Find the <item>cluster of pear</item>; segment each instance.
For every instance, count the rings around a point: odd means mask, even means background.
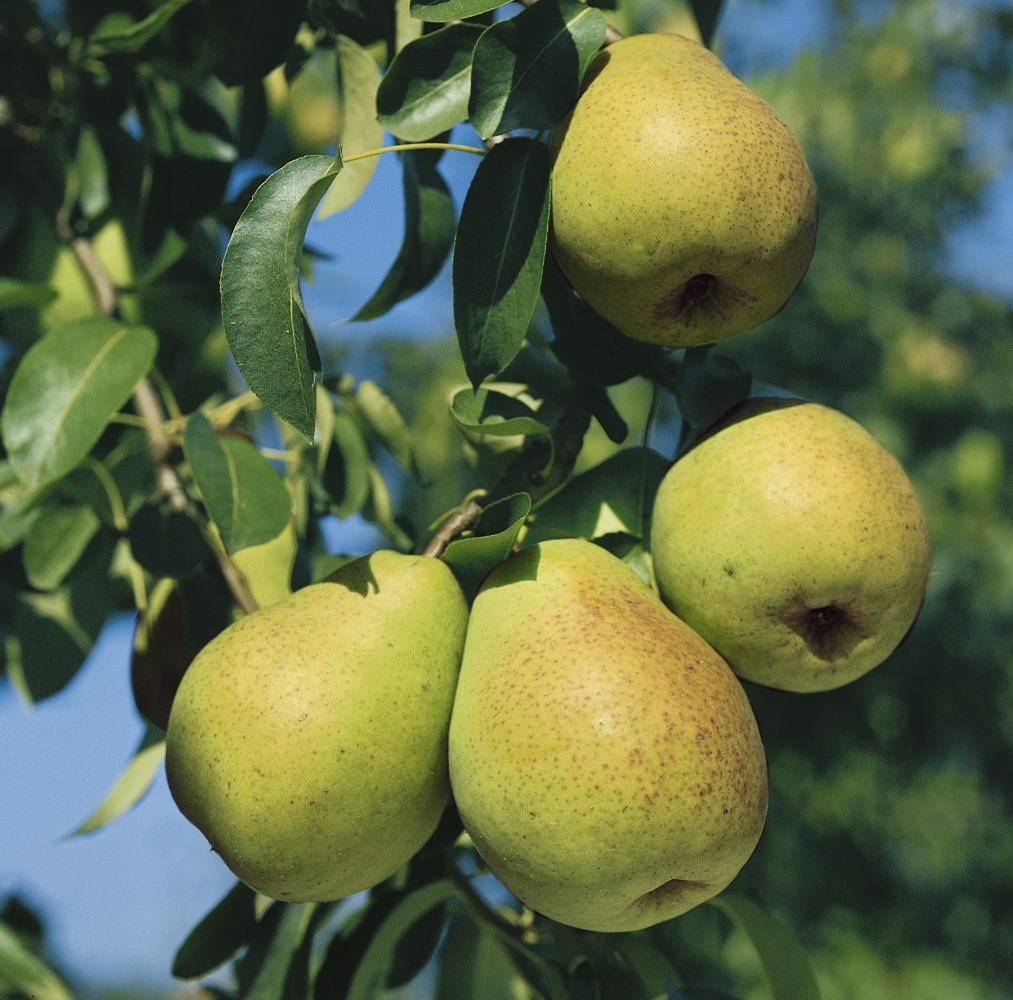
[[[534,911],[579,928],[608,932],[642,928],[685,912],[728,886],[755,849],[767,816],[767,766],[759,729],[741,679],[788,691],[823,691],[854,680],[887,658],[911,628],[924,598],[931,555],[927,529],[914,490],[898,462],[859,424],[833,409],[795,399],[752,399],[732,410],[670,467],[656,495],[651,525],[652,587],[614,554],[584,538],[558,538],[520,548],[492,569],[469,606],[450,568],[440,559],[380,551],[348,563],[329,577],[237,621],[202,649],[183,677],[168,719],[166,769],[174,800],[238,877],[269,897],[291,901],[340,899],[395,875],[431,838],[451,796],[478,853],[503,885]],[[552,248],[561,270],[592,307],[633,337],[677,347],[714,340],[756,325],[781,308],[809,267],[816,223],[816,191],[798,144],[774,113],[701,46],[677,36],[645,35],[612,44],[591,63],[580,99],[553,137]]]

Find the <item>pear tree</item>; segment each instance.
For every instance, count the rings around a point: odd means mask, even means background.
[[[881,636],[874,616],[852,623],[883,663],[911,628],[926,591],[931,546],[913,487],[885,451],[840,467],[836,442],[804,430],[786,448],[803,471],[792,478],[770,455],[764,422],[741,416],[745,400],[793,390],[765,384],[710,344],[754,330],[788,303],[814,256],[818,194],[803,150],[775,109],[729,73],[711,50],[721,0],[691,0],[662,31],[643,9],[567,0],[410,0],[213,0],[47,5],[15,0],[0,20],[0,317],[6,363],[2,415],[2,580],[7,682],[35,703],[67,686],[111,615],[135,616],[129,679],[147,732],[129,768],[81,831],[92,832],[136,804],[164,759],[173,798],[237,878],[234,887],[179,946],[171,971],[188,982],[231,968],[235,998],[508,997],[744,997],[724,946],[730,937],[751,943],[774,997],[820,998],[810,960],[783,922],[733,884],[760,843],[769,803],[759,688],[814,689],[737,658],[737,639],[762,629],[763,601],[740,604],[751,542],[792,547],[791,518],[815,518],[796,577],[848,561],[872,534],[877,580],[899,603]],[[376,235],[366,226],[329,255],[316,237],[380,184],[379,160],[397,165],[403,241],[349,315],[327,317],[325,279]],[[732,411],[763,440],[672,498],[672,476],[705,458],[714,425]],[[363,330],[394,331],[422,293],[446,298],[445,354],[364,337]],[[839,685],[857,677],[807,606],[805,648]],[[755,484],[777,500],[779,520],[751,526]],[[351,524],[376,540],[368,552],[346,549]],[[667,583],[685,568],[695,594],[685,601]],[[863,597],[835,592],[816,611]],[[711,562],[702,570],[684,550],[695,545]],[[729,498],[751,509],[716,517]]]

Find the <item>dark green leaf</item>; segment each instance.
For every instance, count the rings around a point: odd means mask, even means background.
[[[365,152],[380,147],[383,139],[383,125],[377,121],[377,93],[380,77],[377,63],[365,50],[349,38],[340,35],[336,44],[337,65],[336,70],[340,130],[337,139],[342,155]],[[371,156],[347,162],[324,196],[320,206],[319,218],[341,211],[356,200],[369,183],[376,165],[376,156]]]
[[[713,353],[709,344],[686,349],[677,383],[676,397],[682,419],[692,428],[704,429],[719,418],[729,409],[749,396],[752,380],[751,374],[733,358]]]
[[[465,592],[469,597],[475,593],[483,580],[493,568],[511,553],[531,508],[530,496],[520,493],[495,502],[484,509],[474,536],[455,539],[447,546],[442,558],[453,571]]]
[[[390,967],[386,979],[386,988],[397,989],[404,986],[417,976],[432,958],[443,934],[446,923],[445,906],[436,906],[414,922],[402,936],[395,947]]]
[[[506,436],[551,435],[550,429],[536,417],[535,411],[518,397],[493,383],[475,390],[464,388],[455,393],[451,400],[450,409],[451,417],[462,430],[495,436]]]
[[[688,0],[698,26],[703,44],[707,46],[711,45],[722,5],[722,0]]]
[[[26,352],[13,376],[2,416],[2,436],[12,465],[22,482],[31,489],[56,481],[75,467],[89,452],[107,426],[112,415],[120,409],[153,363],[159,341],[151,329],[96,317],[71,323],[46,335]]]
[[[590,469],[574,477],[564,486],[535,509],[525,536],[525,544],[557,537],[573,536],[591,539],[618,532],[642,539],[645,545],[649,545],[649,519],[655,493],[669,465],[664,457],[651,449],[635,447],[624,449]]]
[[[503,6],[509,0],[410,0],[410,13],[412,17],[431,22],[441,22],[465,19]]]
[[[622,935],[616,946],[616,950],[621,959],[638,978],[647,996],[654,997],[662,997],[670,987],[675,986],[679,983],[679,976],[668,955],[646,935],[638,934]]]
[[[520,975],[509,953],[499,940],[466,914],[456,913],[451,919],[442,949],[433,1000],[524,1000],[534,995],[531,987]]]
[[[231,436],[217,437],[203,414],[194,413],[188,421],[184,441],[184,451],[193,477],[209,515],[219,531],[226,548],[232,551],[269,541],[283,530],[291,515],[291,499],[281,477],[249,441]]]
[[[710,904],[728,916],[736,927],[750,940],[758,955],[772,998],[790,997],[794,1000],[821,1000],[821,993],[808,956],[798,941],[786,927],[751,900],[736,894],[724,893],[710,900]]]
[[[455,323],[465,368],[475,388],[487,377],[502,371],[521,347],[537,301],[545,255],[549,208],[549,153],[543,142],[514,137],[497,144],[480,163],[464,201],[455,244],[452,275]]]
[[[89,40],[87,51],[89,56],[97,57],[114,52],[136,52],[159,33],[176,13],[192,1],[190,0],[165,0],[148,16],[126,27],[113,26],[106,29],[100,28]]]
[[[247,942],[256,925],[255,892],[242,882],[237,883],[190,932],[176,953],[172,966],[172,975],[181,979],[195,979],[206,975],[224,963]]]
[[[381,81],[376,100],[379,122],[394,135],[405,141],[425,141],[467,120],[473,48],[483,30],[477,25],[458,23],[449,25],[410,42],[397,54]]]
[[[8,277],[0,277],[0,311],[8,309],[23,308],[34,308],[42,306],[54,300],[57,296],[56,290],[46,282],[26,282]]]
[[[235,228],[223,260],[221,281],[222,313],[230,349],[247,384],[269,408],[312,440],[314,432],[315,397],[314,370],[319,370],[319,359],[303,303],[300,287],[300,266],[306,229],[321,197],[342,167],[339,160],[317,155],[294,159],[270,176],[257,190]]]
[[[33,586],[41,590],[52,590],[59,586],[76,564],[100,526],[99,517],[91,507],[83,505],[44,506],[32,523],[25,539],[23,558],[26,574]]]
[[[218,54],[214,69],[219,78],[228,85],[240,84],[259,80],[284,61],[292,46],[295,35],[305,15],[307,0],[217,0],[209,6],[211,20],[211,39]]]
[[[196,573],[205,562],[206,546],[198,526],[186,512],[157,504],[145,504],[131,517],[128,533],[131,550],[138,563],[154,576],[180,579]]]
[[[474,48],[469,118],[479,135],[486,139],[520,128],[539,130],[552,128],[576,100],[585,68],[605,40],[606,20],[601,12],[577,0],[541,0],[515,17],[498,22],[483,33]]]
[[[237,972],[244,1000],[282,1000],[292,964],[310,926],[316,903],[294,904],[274,902],[258,924],[247,951],[244,955]]]
[[[371,463],[368,448],[359,425],[346,411],[339,409],[334,414],[333,430],[335,449],[329,457],[324,476],[324,484],[331,496],[333,512],[340,518],[347,518],[363,509],[370,494],[370,473]]]
[[[344,1000],[375,1000],[382,990],[388,977],[395,945],[414,923],[433,909],[456,895],[455,887],[450,880],[442,879],[423,886],[404,895],[388,914],[371,939],[357,967]]]
[[[377,290],[352,318],[356,321],[372,319],[382,315],[394,306],[421,291],[435,278],[448,258],[453,245],[456,221],[453,203],[448,186],[437,169],[434,159],[427,151],[408,151],[402,155],[405,203],[405,231],[401,246],[392,267]]]

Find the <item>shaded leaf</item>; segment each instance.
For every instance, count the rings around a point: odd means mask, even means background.
[[[250,545],[266,543],[282,532],[292,514],[289,494],[281,477],[249,441],[231,436],[217,437],[204,415],[197,412],[189,417],[183,443],[185,454],[196,485],[209,515],[217,528],[227,549],[234,551]]]
[[[733,358],[713,353],[709,344],[686,349],[676,386],[676,399],[682,419],[692,428],[704,429],[718,419],[732,407],[749,396],[753,377]]]
[[[109,53],[136,52],[159,33],[176,13],[191,2],[191,0],[164,0],[148,16],[126,27],[120,27],[118,21],[103,30],[101,21],[98,31],[88,39],[87,54],[92,57],[102,56]]]
[[[0,428],[11,465],[23,483],[33,490],[67,475],[88,453],[153,363],[159,341],[151,329],[96,317],[71,323],[53,330],[28,349],[14,373],[0,423]]]
[[[46,282],[27,282],[8,277],[0,277],[0,311],[8,309],[21,308],[35,308],[43,306],[57,298],[57,291]]]
[[[505,368],[521,347],[538,298],[540,280],[545,258],[549,208],[549,153],[543,142],[513,137],[493,147],[478,167],[463,204],[454,251],[452,274],[455,324],[466,371],[474,386]]]
[[[384,126],[377,121],[377,92],[380,81],[379,69],[375,61],[361,46],[345,36],[339,36],[336,43],[338,100],[340,127],[338,143],[342,155],[373,150],[382,144]],[[356,200],[369,183],[376,165],[376,156],[371,156],[345,164],[326,192],[321,203],[318,217],[323,218],[345,208]]]
[[[534,996],[532,988],[520,975],[507,950],[494,935],[466,915],[456,912],[451,919],[442,949],[433,1000],[525,1000]]]
[[[348,412],[339,409],[334,412],[333,432],[335,447],[330,456],[325,471],[324,483],[332,499],[332,510],[339,518],[347,518],[363,509],[369,497],[371,462],[368,447],[358,424]]]
[[[495,502],[484,509],[474,535],[456,539],[449,544],[441,557],[452,570],[469,598],[474,595],[489,572],[509,555],[517,541],[520,532],[531,509],[530,497],[523,492]]]
[[[723,893],[709,901],[711,905],[723,912],[732,922],[750,940],[758,955],[772,998],[790,997],[794,1000],[821,1000],[821,993],[807,953],[788,929],[754,902],[738,894]]]
[[[475,24],[454,23],[422,36],[406,45],[396,56],[381,80],[376,99],[378,118],[381,125],[400,139],[413,142],[427,140],[448,130],[467,119],[472,65],[472,51],[483,29]]]
[[[448,186],[437,169],[434,157],[426,151],[415,150],[402,153],[405,229],[401,247],[388,273],[377,290],[352,318],[355,322],[376,318],[423,289],[436,277],[448,258],[452,249],[456,225],[454,207]]]
[[[131,519],[128,528],[128,538],[133,556],[142,567],[154,575],[181,579],[199,571],[204,564],[207,548],[199,527],[187,513],[165,504],[150,503],[139,508]]]
[[[366,380],[359,384],[354,399],[356,411],[370,432],[407,473],[420,481],[424,479],[418,464],[415,442],[411,430],[394,403],[374,381]]]
[[[722,5],[722,0],[689,0],[689,4],[699,29],[702,41],[705,46],[710,46],[713,39]]]
[[[216,0],[208,6],[211,24],[210,31],[217,57],[214,66],[215,73],[225,84],[232,85],[258,81],[283,62],[292,47],[295,35],[305,15],[308,0],[286,0],[280,4],[277,0]]]
[[[100,527],[99,517],[91,507],[84,505],[61,505],[43,507],[28,529],[23,550],[23,560],[26,573],[33,586],[41,590],[52,590],[59,586],[73,568]]]
[[[238,883],[212,908],[190,932],[175,954],[171,970],[173,976],[182,979],[197,979],[210,973],[229,959],[247,942],[256,925],[255,892],[242,882]]]
[[[222,311],[228,343],[238,367],[250,388],[273,411],[312,440],[316,399],[314,374],[321,366],[303,302],[300,286],[300,267],[306,230],[317,204],[341,168],[340,160],[317,155],[294,159],[274,173],[258,188],[234,229],[223,259],[221,282]]]
[[[493,383],[477,389],[464,388],[458,391],[451,397],[450,410],[451,417],[462,430],[495,436],[505,436],[552,435],[549,427],[538,419],[533,409],[506,386]]]
[[[79,190],[78,203],[85,218],[94,219],[109,207],[110,201],[108,170],[104,152],[94,129],[87,127],[81,129],[74,166],[77,177]]]
[[[119,816],[133,806],[148,789],[164,757],[165,741],[150,731],[145,736],[141,745],[117,782],[93,813],[73,832],[74,836],[93,832]]]
[[[293,960],[301,945],[317,903],[297,904],[276,902],[271,905],[258,924],[249,946],[236,971],[244,1000],[281,1000]]]
[[[0,921],[0,981],[15,993],[19,993],[36,1000],[73,1000],[73,995],[59,977],[21,941],[11,928]]]
[[[602,12],[577,0],[541,0],[514,17],[494,24],[483,33],[474,48],[469,114],[471,123],[480,136],[487,139],[519,128],[540,130],[552,128],[576,100],[585,68],[605,40],[606,20]]]

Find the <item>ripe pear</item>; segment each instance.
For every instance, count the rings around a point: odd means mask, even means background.
[[[816,186],[798,141],[774,110],[699,43],[676,34],[639,34],[609,45],[589,64],[578,99],[552,135],[550,248],[560,269],[575,290],[601,315],[630,337],[674,348],[715,341],[757,326],[780,310],[806,274],[813,252],[818,212]]]
[[[796,692],[824,691],[853,681],[886,659],[908,633],[924,600],[931,556],[930,538],[917,496],[902,466],[864,427],[838,411],[818,404],[787,399],[753,399],[737,408],[670,467],[657,492],[653,511],[652,542],[656,581],[664,602],[715,647],[741,677],[769,687]]]
[[[513,553],[486,578],[473,604],[450,731],[450,785],[464,825],[491,872],[528,907],[556,921],[594,931],[625,931],[646,927],[682,913],[716,894],[730,882],[753,852],[766,819],[767,768],[757,724],[741,684],[715,650],[664,607],[653,591],[617,557],[584,539],[551,539]]]
[[[448,800],[447,733],[467,621],[467,603],[449,568],[439,560],[381,550],[342,566],[325,581],[302,588],[288,598],[236,621],[201,650],[184,676],[172,706],[167,733],[166,771],[171,792],[182,813],[202,831],[232,871],[257,891],[283,901],[331,901],[375,885],[407,863],[433,833]]]

